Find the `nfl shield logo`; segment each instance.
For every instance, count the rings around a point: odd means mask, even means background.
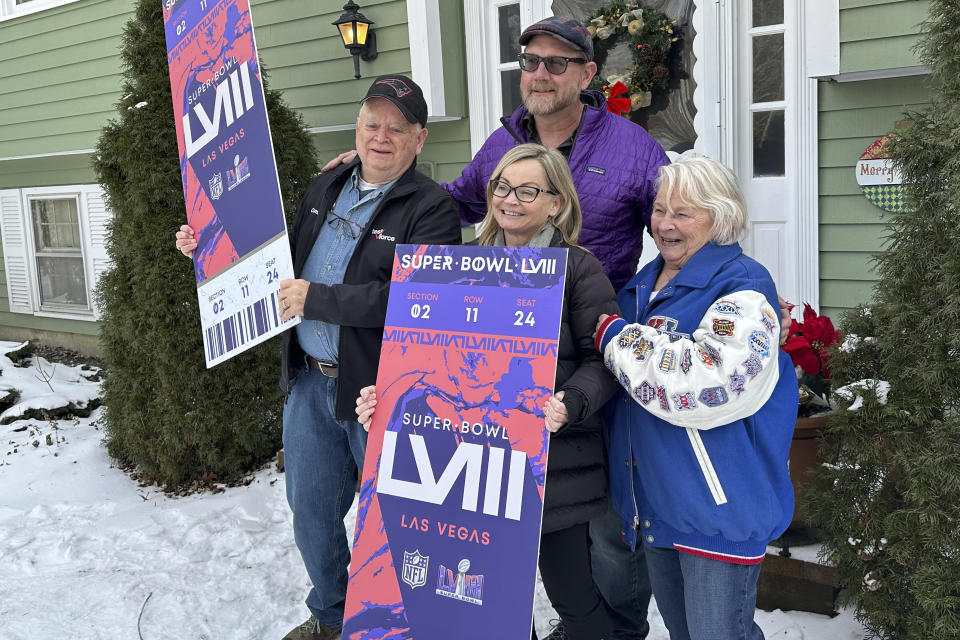
[[[429,560],[429,556],[421,555],[417,549],[415,552],[411,553],[404,551],[404,557],[402,569],[402,580],[412,588],[417,588],[426,584],[427,571]]]
[[[221,197],[223,190],[222,173],[215,173],[209,181],[210,195],[211,199],[217,200]]]

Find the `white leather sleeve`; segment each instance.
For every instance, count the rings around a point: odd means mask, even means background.
[[[621,328],[604,349],[605,363],[621,384],[639,404],[656,416],[674,425],[699,429],[708,429],[730,423],[753,414],[769,399],[779,379],[778,347],[779,333],[779,315],[762,294],[751,289],[725,295],[712,303],[691,338],[638,324],[629,324]]]

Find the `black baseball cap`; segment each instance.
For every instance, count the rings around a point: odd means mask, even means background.
[[[424,127],[426,126],[428,112],[421,88],[408,77],[397,74],[379,76],[375,79],[360,104],[374,97],[385,98],[397,106],[408,122],[417,123]]]
[[[586,56],[588,61],[593,60],[594,53],[593,40],[585,26],[577,20],[558,16],[552,16],[530,25],[523,31],[519,39],[520,46],[526,46],[530,40],[539,35],[548,35],[575,49],[581,50]]]

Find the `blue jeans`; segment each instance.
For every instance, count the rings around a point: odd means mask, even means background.
[[[651,588],[643,546],[639,542],[634,552],[623,541],[621,531],[622,519],[612,506],[608,505],[608,512],[590,521],[589,530],[591,541],[591,560],[594,583],[609,606],[615,640],[644,640],[648,634],[647,612],[651,595]]]
[[[754,621],[757,583],[762,564],[744,565],[719,561],[665,548],[646,546],[646,552],[652,586],[658,607],[672,640],[764,640],[763,633]]]
[[[363,468],[367,434],[356,421],[342,421],[335,418],[337,381],[314,369],[307,369],[296,377],[284,408],[283,423],[283,437],[287,499],[292,511],[295,540],[313,586],[306,599],[307,606],[320,622],[337,628],[342,625],[347,583],[347,570],[350,554],[343,520],[353,502],[356,483],[354,470]]]

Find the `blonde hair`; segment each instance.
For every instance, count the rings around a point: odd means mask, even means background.
[[[558,212],[552,219],[552,224],[559,230],[565,242],[576,247],[582,224],[582,211],[567,161],[558,151],[533,143],[525,143],[514,147],[505,153],[494,170],[486,189],[487,210],[478,239],[479,245],[492,245],[500,227],[496,220],[492,206],[493,190],[491,182],[499,179],[506,168],[518,161],[526,159],[537,159],[547,179],[547,189],[556,193],[560,201]]]
[[[715,160],[702,156],[688,156],[680,159],[672,164],[661,166],[656,184],[658,194],[662,193],[667,204],[675,197],[695,207],[709,211],[713,221],[710,240],[719,245],[729,245],[739,241],[746,231],[747,217],[745,200],[737,179],[731,170]]]

